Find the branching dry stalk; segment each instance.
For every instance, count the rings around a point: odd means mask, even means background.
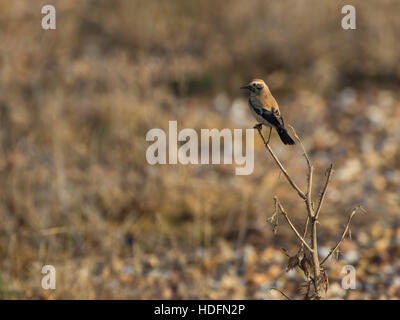
[[[318,246],[317,227],[319,223],[319,217],[321,210],[333,172],[333,164],[327,170],[326,179],[322,189],[319,195],[318,204],[315,209],[312,199],[313,176],[314,170],[308,155],[302,142],[293,127],[289,126],[300,146],[301,146],[308,170],[306,192],[303,192],[286,170],[263,136],[261,128],[257,126],[256,128],[266,148],[291,186],[300,198],[304,201],[307,214],[303,235],[301,235],[291,220],[287,212],[279,200],[277,196],[274,196],[275,208],[273,215],[269,220],[273,225],[275,234],[277,227],[277,213],[282,214],[292,231],[299,240],[299,250],[294,256],[290,256],[287,251],[283,249],[289,260],[287,270],[299,267],[304,273],[307,278],[305,299],[322,299],[327,291],[328,285],[328,278],[325,270],[322,266],[332,254],[336,252],[345,238],[349,230],[351,221],[358,209],[354,209],[350,215],[341,237],[337,244],[332,248],[327,256],[320,262],[318,252]],[[311,226],[310,242],[307,241],[308,226]],[[273,288],[278,291],[289,300],[290,298],[279,289]],[[307,252],[303,251],[305,246]],[[310,288],[313,287],[313,292]]]

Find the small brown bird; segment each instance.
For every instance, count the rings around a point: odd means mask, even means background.
[[[268,87],[262,79],[254,79],[248,84],[240,88],[250,90],[249,105],[252,114],[259,123],[254,128],[261,128],[262,124],[270,128],[269,136],[267,143],[269,143],[272,128],[276,129],[282,141],[286,145],[292,145],[296,143],[293,140],[289,135],[284,125],[283,119],[280,113],[279,107],[275,99],[272,95]]]

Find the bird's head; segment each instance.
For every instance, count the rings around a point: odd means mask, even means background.
[[[241,87],[240,89],[245,89],[249,90],[252,94],[257,95],[261,93],[265,88],[268,88],[264,81],[260,79],[254,79],[251,81],[246,85]]]

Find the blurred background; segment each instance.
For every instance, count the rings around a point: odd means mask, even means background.
[[[178,120],[178,128],[252,128],[255,123],[247,107],[247,95],[238,88],[253,78],[264,78],[277,100],[286,122],[295,127],[309,153],[315,167],[315,196],[320,191],[327,167],[333,161],[335,170],[322,213],[319,237],[322,257],[337,242],[351,209],[361,204],[368,212],[354,216],[350,237],[344,242],[338,256],[328,262],[330,286],[328,299],[396,299],[400,297],[400,189],[400,104],[398,87],[400,83],[400,2],[395,0],[375,1],[260,0],[202,1],[100,0],[0,1],[0,226],[0,298],[8,299],[282,299],[282,295],[269,289],[275,286],[294,298],[301,298],[300,286],[305,277],[297,271],[285,272],[287,259],[280,248],[296,253],[298,243],[283,220],[275,236],[266,220],[272,214],[274,194],[279,197],[298,228],[303,228],[305,213],[303,204],[290,188],[256,135],[255,140],[255,170],[251,176],[235,176],[234,165],[174,165],[152,166],[146,162],[146,133],[153,128],[168,129],[168,120]],[[306,169],[300,148],[284,147],[274,132],[271,145],[299,186],[305,187]],[[41,7],[52,3],[57,9],[57,30],[43,31]],[[46,263],[56,267],[57,289],[46,291],[41,288],[41,269]],[[357,290],[345,290],[341,288],[342,267],[348,263],[356,267]],[[343,30],[341,8],[347,4],[353,4],[357,11],[357,30]]]

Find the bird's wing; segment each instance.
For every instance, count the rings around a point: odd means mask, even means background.
[[[271,112],[258,105],[253,103],[250,100],[250,103],[252,107],[257,114],[261,116],[267,121],[276,127],[284,127],[284,122],[282,117],[279,111],[279,109],[272,108]]]
[[[282,117],[280,112],[279,109],[274,109],[276,108],[272,107],[272,111],[273,115],[274,115],[281,125],[283,128],[284,126],[284,122],[283,117]]]

